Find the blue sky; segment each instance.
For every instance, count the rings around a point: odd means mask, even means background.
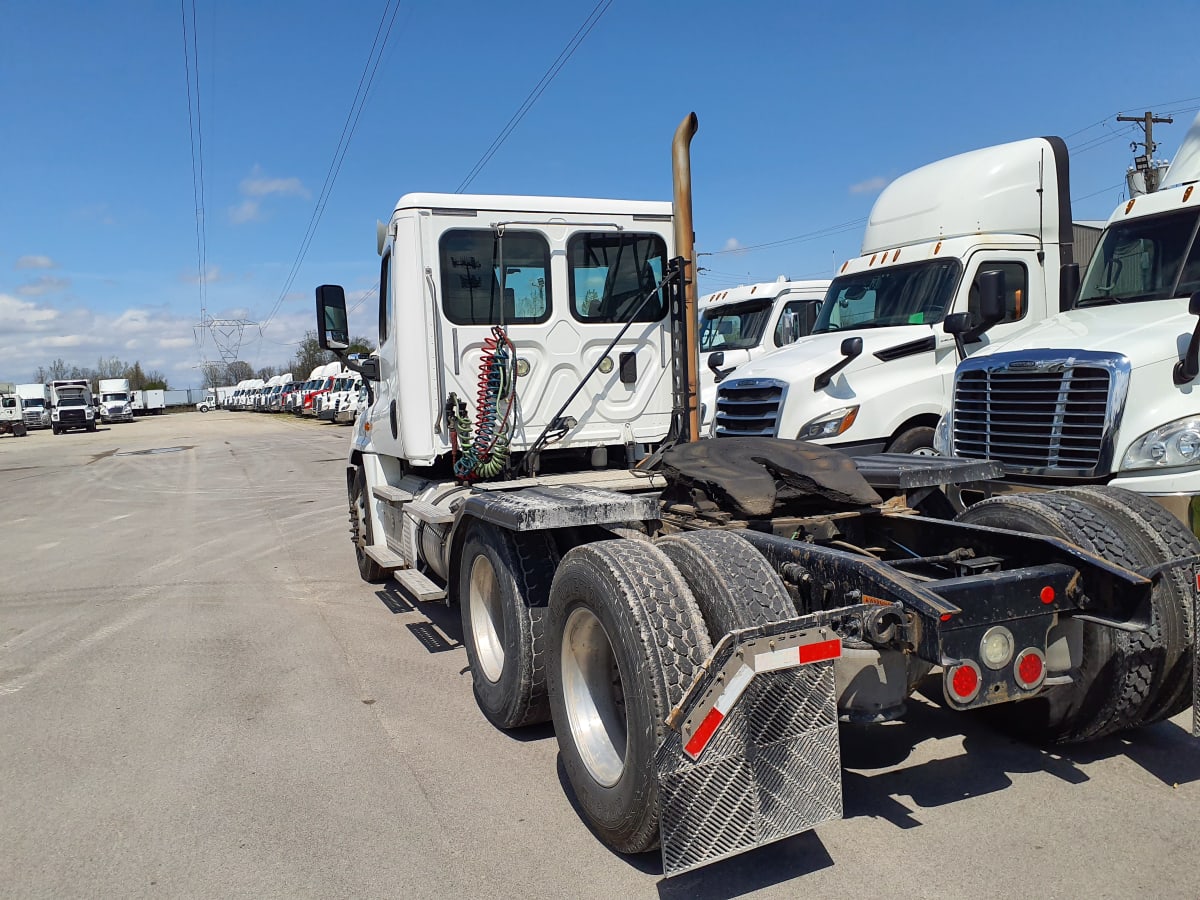
[[[693,153],[697,249],[705,253],[701,292],[777,276],[826,277],[859,247],[863,218],[886,181],[922,164],[980,146],[1048,133],[1068,138],[1076,219],[1104,219],[1121,198],[1135,127],[1114,122],[1117,113],[1176,112],[1176,123],[1155,127],[1162,157],[1172,155],[1200,104],[1200,87],[1189,52],[1155,49],[1138,36],[1148,25],[1124,4],[955,3],[614,2],[473,184],[471,192],[670,199],[670,135],[689,109],[701,118]],[[403,3],[324,214],[290,290],[284,291],[367,60],[386,2],[240,2],[195,0],[203,160],[208,312],[264,322],[284,295],[266,330],[245,333],[242,356],[254,366],[283,363],[312,321],[312,288],[321,282],[343,283],[354,304],[378,279],[374,225],[404,192],[455,190],[593,9],[596,1]],[[0,380],[24,381],[57,356],[84,366],[113,355],[167,372],[173,387],[199,384],[200,353],[192,329],[201,305],[181,4],[164,0],[69,2],[8,1],[0,14]],[[1160,2],[1152,19],[1162,29],[1195,21],[1195,3]],[[369,300],[351,318],[355,333],[372,333]],[[815,232],[823,236],[744,252],[727,252]]]

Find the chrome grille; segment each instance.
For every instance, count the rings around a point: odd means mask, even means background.
[[[769,379],[739,379],[720,385],[718,389],[715,417],[715,432],[717,436],[777,436],[780,415],[783,405],[784,383]]]
[[[1120,370],[1113,364],[1092,364],[1074,359],[1057,361],[1001,360],[998,355],[983,364],[961,366],[954,385],[953,450],[955,456],[992,459],[1020,472],[1069,475],[1080,477],[1096,476],[1109,461],[1114,418],[1114,375]]]
[[[30,427],[40,427],[42,423],[41,409],[32,408],[23,411],[23,418],[26,425]]]

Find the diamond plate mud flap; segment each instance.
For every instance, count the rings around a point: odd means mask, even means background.
[[[810,829],[842,815],[841,773],[833,661],[841,655],[841,640],[831,624],[841,618],[855,618],[855,607],[734,632],[721,640],[698,679],[667,720],[672,730],[654,758],[660,789],[660,829],[664,875],[670,877]]]

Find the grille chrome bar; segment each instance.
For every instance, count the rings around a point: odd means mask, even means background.
[[[773,379],[747,378],[728,381],[719,385],[715,415],[715,432],[717,436],[778,436],[779,422],[786,392],[786,383]]]

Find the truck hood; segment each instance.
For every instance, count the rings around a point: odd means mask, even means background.
[[[844,371],[850,372],[867,370],[883,363],[873,354],[937,336],[933,328],[927,325],[906,325],[880,328],[841,331],[805,336],[788,346],[740,366],[728,376],[727,381],[743,378],[774,378],[790,382],[811,378],[843,359],[840,349],[843,340],[848,337],[862,337],[864,351]]]
[[[1058,314],[1019,332],[1007,339],[982,348],[972,355],[982,357],[997,353],[1030,350],[1086,350],[1124,354],[1135,368],[1179,357],[1197,321],[1187,313],[1188,299],[1180,298],[1171,300],[1147,301],[1078,309]]]

